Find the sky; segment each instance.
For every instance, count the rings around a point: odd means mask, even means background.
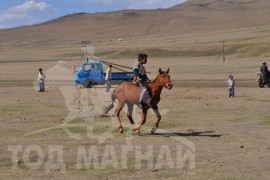
[[[20,26],[25,25],[31,25],[36,24],[57,18],[66,15],[70,14],[83,12],[88,13],[105,12],[121,10],[126,9],[148,9],[167,8],[186,1],[187,0],[0,0],[0,29],[11,28]]]

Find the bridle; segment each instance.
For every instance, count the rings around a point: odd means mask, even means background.
[[[164,88],[167,84],[171,84],[171,83],[170,79],[166,84],[164,82],[163,84],[163,79],[165,78],[161,77],[160,73],[159,76],[158,74],[159,78],[160,84],[159,82],[158,86],[163,86]]]

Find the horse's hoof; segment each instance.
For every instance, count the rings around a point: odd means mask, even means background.
[[[133,131],[137,132],[138,129],[139,131],[139,129],[136,125],[133,129]]]
[[[157,128],[155,127],[153,127],[151,131],[151,134],[154,134]]]
[[[136,133],[138,133],[138,135],[141,135],[140,130],[136,130]]]
[[[123,133],[123,128],[119,128],[119,131],[122,135]]]

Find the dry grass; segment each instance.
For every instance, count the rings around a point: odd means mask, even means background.
[[[270,114],[268,106],[270,101],[268,88],[257,88],[256,75],[262,60],[266,60],[270,56],[269,41],[269,2],[265,0],[225,1],[204,0],[199,2],[193,1],[166,10],[144,11],[125,11],[109,13],[82,14],[67,16],[54,21],[34,26],[0,31],[0,96],[0,137],[1,141],[0,152],[0,179],[86,179],[106,178],[118,179],[155,178],[184,179],[267,179],[269,175],[269,120]],[[165,69],[170,68],[170,73],[174,88],[170,91],[164,89],[159,107],[163,115],[159,128],[171,133],[163,134],[158,129],[156,135],[149,135],[149,128],[142,129],[142,135],[130,134],[132,126],[125,124],[124,135],[117,133],[117,124],[114,120],[113,112],[107,117],[91,116],[93,112],[100,112],[102,105],[107,105],[110,99],[102,86],[91,90],[79,89],[75,90],[72,82],[68,82],[69,76],[63,77],[56,73],[54,68],[59,66],[58,60],[66,60],[60,65],[69,70],[80,62],[80,47],[78,43],[86,37],[92,39],[96,55],[112,62],[132,66],[138,52],[145,52],[149,54],[149,60],[146,66],[151,79],[155,78],[159,68]],[[133,142],[145,148],[148,144],[157,147],[153,158],[157,158],[160,145],[167,145],[171,147],[171,153],[174,158],[176,154],[175,146],[178,142],[174,138],[184,138],[194,143],[196,148],[196,170],[182,169],[182,174],[162,174],[156,172],[163,171],[170,172],[168,166],[153,170],[145,169],[147,163],[143,161],[144,170],[138,171],[134,168],[134,154],[130,156],[127,169],[109,167],[104,170],[86,169],[76,169],[76,154],[79,146],[97,145],[101,154],[107,145],[114,145],[119,159],[119,150],[128,137],[134,137]],[[64,161],[66,165],[66,173],[62,174],[57,169],[45,174],[44,164],[37,170],[31,170],[22,162],[17,170],[11,170],[11,154],[7,149],[8,145],[20,145],[24,148],[33,144],[39,145],[45,151],[45,162],[48,158],[48,146],[53,145],[61,145],[64,149]],[[39,94],[33,86],[39,66],[44,68],[48,77],[54,75],[55,79],[47,79],[47,92]],[[68,116],[73,117],[67,124],[87,125],[90,129],[94,122],[94,134],[88,134],[85,126],[67,128],[72,132],[81,134],[81,140],[71,138],[59,125],[66,121]],[[236,79],[236,98],[227,98],[226,78],[229,73],[234,74]],[[77,92],[81,92],[81,101],[86,109],[82,117],[72,116],[72,112],[76,112],[74,99]],[[222,41],[225,41],[226,62],[215,62],[220,50]],[[106,142],[99,144],[98,137],[107,131],[112,135]],[[152,127],[155,122],[155,116],[150,112],[145,127]],[[121,118],[123,122],[129,123],[123,111]],[[42,129],[47,129],[24,137],[22,136]],[[141,30],[136,27],[141,23],[146,25]],[[88,110],[94,103],[97,108],[93,111]],[[31,154],[30,159],[34,161],[38,156]],[[124,40],[119,43],[115,41],[121,36]],[[134,121],[139,121],[137,115]]]

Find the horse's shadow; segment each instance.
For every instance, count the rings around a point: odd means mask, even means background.
[[[211,134],[215,132],[216,131],[203,131],[205,132],[199,131],[192,131],[190,132],[183,133],[173,132],[169,132],[159,133],[157,132],[153,134],[149,133],[148,135],[159,135],[168,137],[179,136],[187,137],[188,136],[193,136],[208,137],[220,137],[224,135],[220,134]]]

